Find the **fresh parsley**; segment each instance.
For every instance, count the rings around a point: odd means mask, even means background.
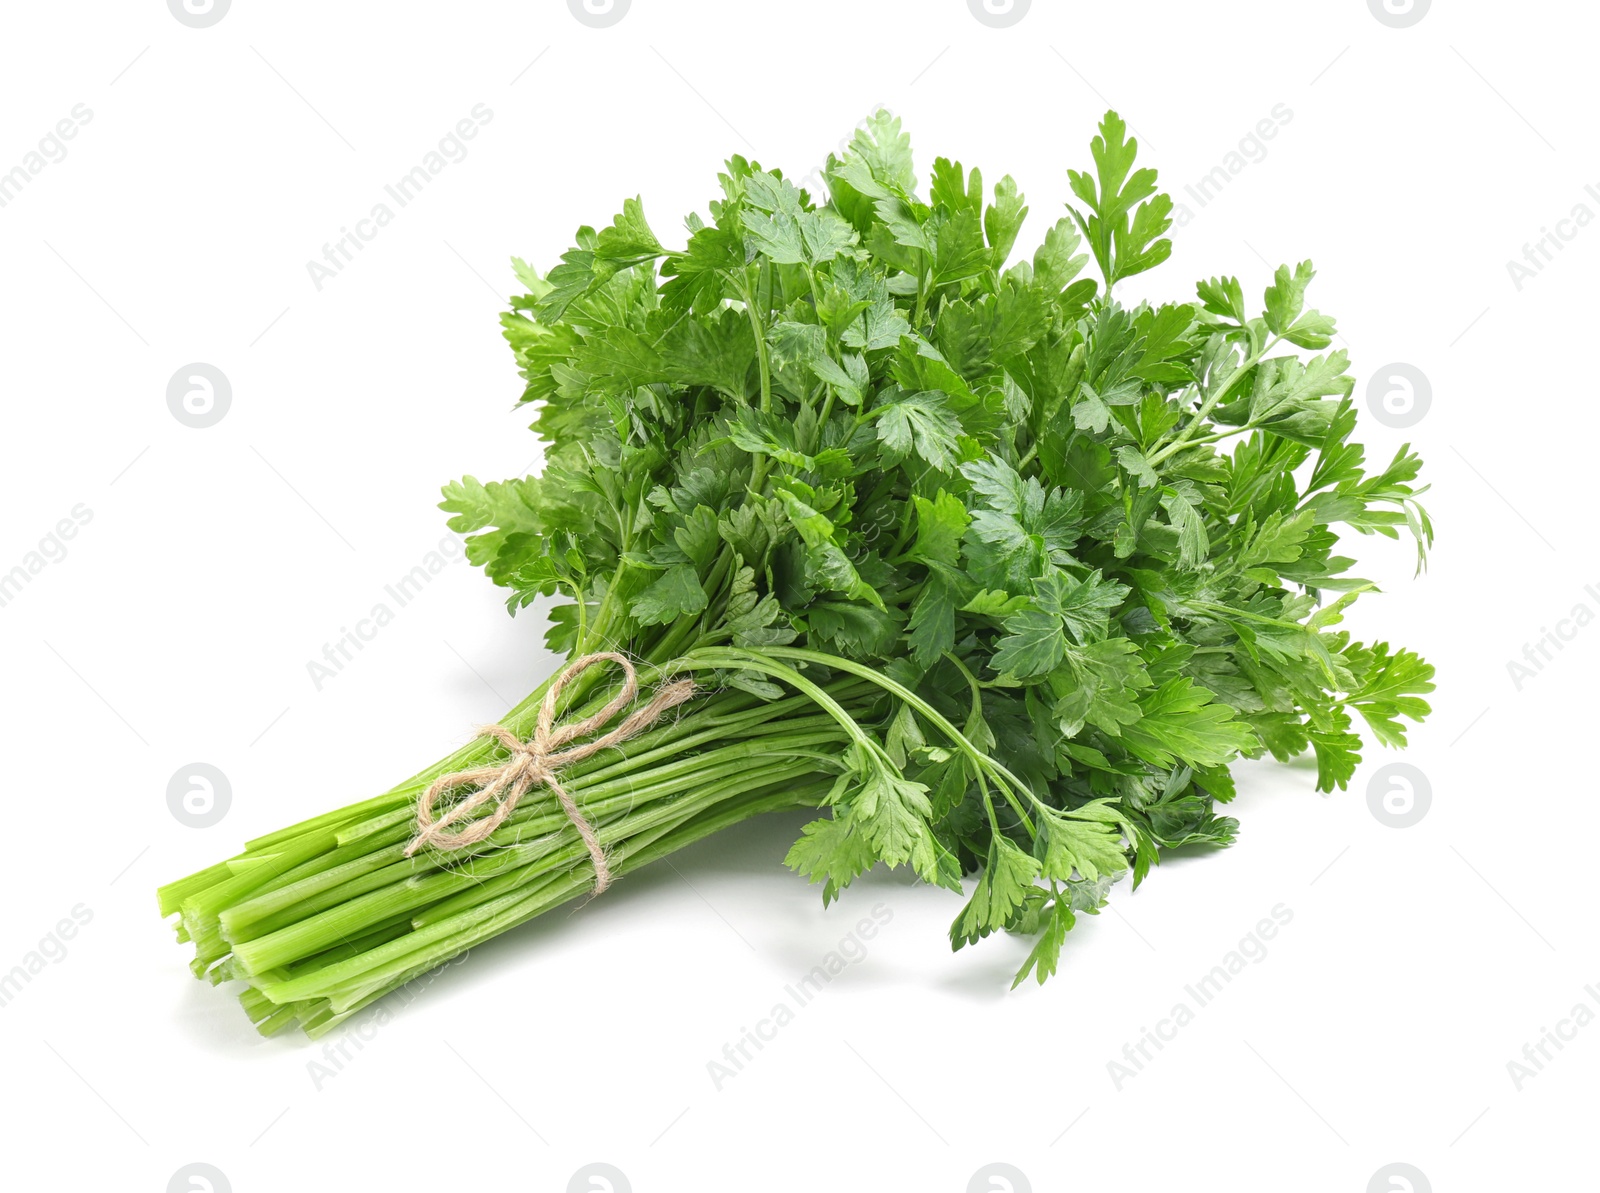
[[[515,262],[522,289],[502,318],[546,460],[539,476],[447,485],[442,509],[514,611],[552,599],[547,644],[566,656],[620,648],[643,660],[650,678],[693,674],[707,694],[627,749],[562,773],[622,875],[723,827],[776,807],[817,808],[787,861],[835,900],[872,865],[902,866],[966,899],[949,933],[956,949],[1002,930],[1038,938],[1016,981],[1055,973],[1064,934],[1127,874],[1137,886],[1167,847],[1231,843],[1234,761],[1314,753],[1320,791],[1346,786],[1369,736],[1394,747],[1427,712],[1434,670],[1408,649],[1356,642],[1338,625],[1350,602],[1374,590],[1336,550],[1347,533],[1412,538],[1421,568],[1432,534],[1409,445],[1376,471],[1353,436],[1352,379],[1331,318],[1308,306],[1311,263],[1280,267],[1254,314],[1236,277],[1203,280],[1191,299],[1124,305],[1115,286],[1167,260],[1172,206],[1114,112],[1091,143],[1092,169],[1067,175],[1072,199],[1029,256],[1014,251],[1029,208],[1009,176],[988,189],[979,171],[939,157],[922,193],[899,119],[879,112],[827,166],[824,196],[739,156],[728,161],[717,198],[669,248],[633,198],[606,228],[586,228],[547,275]],[[245,1005],[266,1031],[297,1021],[315,1034],[446,957],[583,892],[592,880],[587,855],[548,791],[526,800],[480,855],[402,857],[412,801],[432,776],[494,756],[479,742],[379,798],[257,841],[244,856],[162,890],[196,948],[196,972],[248,980]],[[573,709],[591,709],[611,693],[595,671],[573,686]],[[503,721],[526,735],[543,686]]]

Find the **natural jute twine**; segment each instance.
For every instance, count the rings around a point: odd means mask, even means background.
[[[511,815],[522,796],[541,784],[551,789],[584,842],[595,866],[595,894],[605,891],[613,879],[598,837],[556,775],[562,768],[588,758],[641,732],[668,710],[691,699],[697,690],[692,680],[679,680],[659,686],[652,698],[605,735],[567,749],[569,743],[597,732],[637,698],[638,686],[634,665],[620,653],[598,652],[570,661],[543,696],[533,737],[525,742],[499,724],[480,727],[478,736],[495,737],[511,755],[505,762],[441,776],[421,795],[417,808],[417,834],[404,851],[409,857],[427,845],[447,851],[465,848],[488,839]],[[579,722],[554,727],[557,703],[567,684],[591,666],[604,662],[616,663],[626,678],[617,695],[599,711]],[[435,820],[434,808],[439,797],[450,790],[472,786],[478,789]],[[492,813],[464,824],[452,832],[445,831],[491,802],[497,803]]]

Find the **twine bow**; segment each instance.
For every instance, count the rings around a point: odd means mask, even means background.
[[[637,675],[630,661],[619,653],[601,652],[582,656],[568,664],[549,687],[541,704],[533,737],[525,742],[500,725],[481,726],[478,735],[496,738],[510,755],[505,762],[440,776],[420,797],[417,809],[417,834],[404,851],[410,857],[425,846],[454,851],[486,840],[506,821],[526,793],[539,785],[550,787],[583,841],[595,865],[595,894],[605,891],[613,879],[597,835],[557,777],[561,768],[584,760],[639,733],[669,709],[692,698],[696,689],[692,680],[680,680],[659,686],[652,698],[605,735],[569,748],[569,743],[597,732],[637,698]],[[626,676],[618,694],[596,713],[579,722],[554,726],[557,702],[568,683],[590,667],[603,662],[616,663]],[[435,803],[446,791],[473,786],[478,790],[435,819]],[[497,804],[491,813],[446,832],[491,802]]]

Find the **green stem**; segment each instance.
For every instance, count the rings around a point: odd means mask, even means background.
[[[336,1010],[349,1010],[354,1002],[407,980],[403,975],[427,969],[592,888],[594,881],[592,868],[582,866],[538,885],[530,892],[516,891],[411,932],[396,940],[310,974],[283,981],[263,980],[258,986],[274,1003],[326,997],[332,1000]],[[731,802],[705,816],[688,819],[649,839],[617,847],[610,858],[613,875],[622,876],[726,826],[768,810],[805,805],[827,790],[820,784]]]
[[[819,435],[820,429],[826,427],[834,406],[835,396],[833,385],[825,383],[825,398],[818,421]]]
[[[1223,385],[1205,399],[1189,422],[1172,442],[1147,458],[1149,464],[1153,467],[1183,448],[1212,411],[1253,368],[1278,344],[1282,342],[1282,337],[1276,337],[1261,348],[1249,354],[1244,362],[1233,373]]]
[[[1028,786],[995,759],[976,749],[965,735],[922,698],[880,672],[848,659],[799,648],[765,647],[761,655],[730,650],[725,653],[737,658],[743,665],[777,674],[780,670],[788,673],[785,677],[792,685],[799,675],[788,668],[775,668],[766,656],[814,663],[855,674],[876,684],[908,704],[948,737],[977,767],[980,786],[984,774],[991,775],[1031,837],[1035,830],[1026,810],[1016,797],[1022,795],[1038,808],[1044,806]],[[868,738],[867,745],[877,753],[882,750]]]
[[[772,403],[769,353],[763,320],[758,310],[750,287],[747,283],[740,291],[743,298],[756,342],[760,382],[760,408],[763,413],[770,413]]]

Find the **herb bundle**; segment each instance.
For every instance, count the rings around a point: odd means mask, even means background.
[[[637,661],[643,687],[692,678],[697,697],[627,741],[561,768],[560,779],[617,878],[736,822],[774,809],[818,808],[786,860],[833,899],[873,865],[901,866],[966,898],[949,934],[956,949],[1001,930],[1038,938],[1015,980],[1052,975],[1065,933],[1130,870],[1136,887],[1166,847],[1230,844],[1238,825],[1216,809],[1232,797],[1235,759],[1315,753],[1320,791],[1346,785],[1360,759],[1360,727],[1391,747],[1426,713],[1433,669],[1411,651],[1357,642],[1337,627],[1349,603],[1372,589],[1335,550],[1342,530],[1415,538],[1419,569],[1432,536],[1409,446],[1375,472],[1357,443],[1346,353],[1330,350],[1334,320],[1306,306],[1311,264],[1280,268],[1256,314],[1231,276],[1201,282],[1194,301],[1123,306],[1114,287],[1167,259],[1171,206],[1114,112],[1102,121],[1088,172],[1068,171],[1073,200],[1030,257],[1008,265],[1029,208],[1009,176],[987,191],[979,171],[939,158],[923,199],[899,120],[879,112],[828,165],[826,203],[740,156],[729,161],[707,220],[691,214],[683,250],[664,248],[633,199],[607,228],[586,228],[546,276],[514,262],[525,291],[502,317],[546,451],[542,475],[484,484],[470,477],[446,487],[442,509],[514,611],[553,597],[547,643],[570,658],[619,649]],[[265,1034],[296,1024],[315,1036],[444,959],[595,888],[598,871],[578,825],[546,786],[534,786],[484,841],[464,850],[414,847],[419,795],[443,775],[506,761],[506,745],[480,738],[388,793],[250,842],[244,853],[160,890],[202,977],[244,980],[243,1006]],[[619,692],[616,668],[592,666],[563,685],[557,706],[568,723],[595,714]],[[549,680],[500,722],[519,741],[531,737]],[[451,788],[444,809],[474,794]]]

